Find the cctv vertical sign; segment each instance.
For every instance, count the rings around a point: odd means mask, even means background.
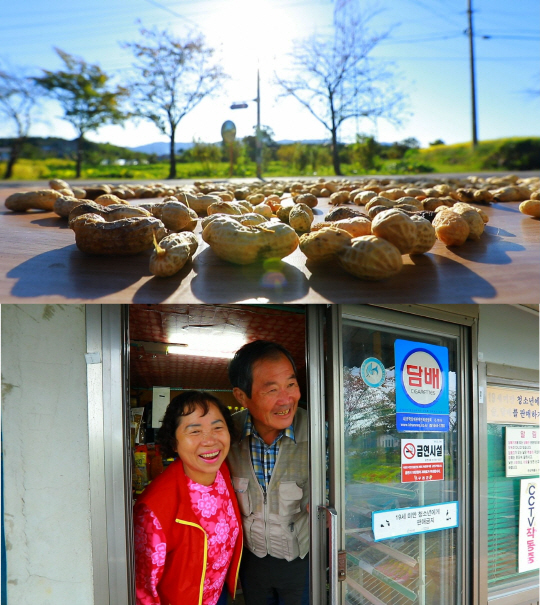
[[[396,408],[396,424],[398,432],[447,432],[449,428],[449,400],[448,377],[449,370],[448,355],[448,348],[440,346],[397,339],[395,344]]]

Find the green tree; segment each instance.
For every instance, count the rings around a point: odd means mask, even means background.
[[[24,145],[27,139],[37,104],[38,95],[34,81],[29,77],[25,76],[17,69],[0,68],[0,116],[4,117],[5,123],[13,126],[15,135],[10,141],[10,153],[3,178],[8,179],[12,177],[14,167],[21,154]]]
[[[381,148],[373,136],[363,135],[357,134],[355,143],[351,145],[352,155],[354,159],[361,167],[366,172],[376,168],[377,157]]]
[[[330,133],[331,137],[334,170],[336,175],[341,175],[338,139],[338,132],[344,122],[353,118],[384,118],[399,124],[399,117],[403,110],[404,95],[395,90],[392,84],[393,75],[389,69],[371,57],[372,51],[389,33],[376,34],[369,31],[368,26],[370,16],[364,17],[353,0],[344,0],[336,5],[334,20],[334,37],[330,39],[315,35],[296,43],[291,56],[291,74],[288,78],[275,74],[275,81],[282,91],[281,96],[291,96],[301,103]]]
[[[57,71],[42,70],[44,76],[33,78],[35,82],[60,104],[64,112],[63,119],[69,122],[77,132],[76,171],[76,178],[80,177],[83,158],[84,138],[87,133],[97,130],[104,125],[121,123],[127,118],[127,114],[122,110],[122,104],[128,94],[126,89],[120,86],[112,87],[109,76],[97,65],[92,65],[81,59],[56,48],[54,49],[64,63],[64,68]]]
[[[123,46],[131,50],[135,58],[134,68],[136,75],[128,85],[133,97],[134,107],[134,114],[151,121],[170,139],[170,166],[168,178],[176,178],[175,140],[177,128],[182,118],[195,108],[203,99],[212,95],[219,89],[226,76],[221,66],[213,61],[214,50],[207,45],[203,36],[199,34],[191,34],[185,39],[176,38],[166,30],[149,29],[142,28],[140,32],[143,39],[141,42],[125,43]]]
[[[194,160],[201,163],[207,176],[212,176],[213,168],[212,164],[221,161],[221,150],[219,145],[207,144],[200,141],[194,141],[194,145],[191,149],[191,155]]]
[[[260,131],[260,135],[262,147],[262,152],[263,168],[267,167],[269,161],[276,159],[276,154],[278,145],[274,140],[275,133],[273,131],[269,126],[261,126]],[[256,162],[257,150],[256,127],[254,125],[254,135],[247,136],[243,138],[243,142],[246,147],[247,153],[251,161]]]

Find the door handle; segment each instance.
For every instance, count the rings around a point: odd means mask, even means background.
[[[329,517],[329,523],[328,527],[329,531],[328,549],[329,581],[329,605],[338,605],[338,555],[337,532],[337,513],[334,507],[318,505],[318,512],[328,513]]]

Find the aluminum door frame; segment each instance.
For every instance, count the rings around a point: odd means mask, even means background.
[[[308,398],[310,461],[310,521],[310,605],[326,605],[326,555],[327,549],[324,517],[318,509],[326,504],[326,456],[324,354],[324,337],[325,305],[306,305],[306,365]]]
[[[127,359],[127,312],[123,305],[86,305],[86,348],[90,468],[91,530],[94,588],[94,602],[101,605],[134,604],[133,539],[131,501],[131,469],[129,420],[127,416]]]
[[[478,556],[479,552],[478,525],[473,518],[472,502],[471,443],[471,426],[473,407],[477,409],[477,375],[476,365],[472,360],[477,360],[477,313],[445,315],[442,321],[440,309],[408,305],[398,308],[389,309],[372,305],[359,305],[353,306],[331,305],[327,312],[327,390],[329,433],[329,451],[335,453],[329,461],[330,504],[337,510],[340,521],[344,518],[345,487],[343,479],[345,468],[344,429],[344,409],[341,404],[343,389],[343,351],[342,318],[357,319],[362,322],[391,327],[399,327],[429,334],[435,333],[458,340],[458,366],[460,395],[459,420],[460,480],[458,484],[458,499],[460,503],[460,522],[458,536],[458,548],[461,555],[461,565],[458,571],[459,588],[456,594],[461,595],[460,605],[478,603],[479,588],[476,573],[474,581],[470,570],[479,565]],[[337,549],[345,550],[344,524],[338,521]],[[338,603],[345,605],[345,593],[343,583],[339,583]],[[472,542],[473,552],[464,547]]]

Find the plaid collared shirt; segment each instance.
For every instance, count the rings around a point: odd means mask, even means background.
[[[253,423],[251,415],[248,411],[246,418],[242,435],[242,440],[247,437],[249,438],[250,451],[251,459],[255,474],[265,494],[272,475],[279,450],[279,445],[282,437],[287,437],[295,442],[294,428],[292,424],[288,427],[280,432],[271,445],[266,444],[259,435]]]

